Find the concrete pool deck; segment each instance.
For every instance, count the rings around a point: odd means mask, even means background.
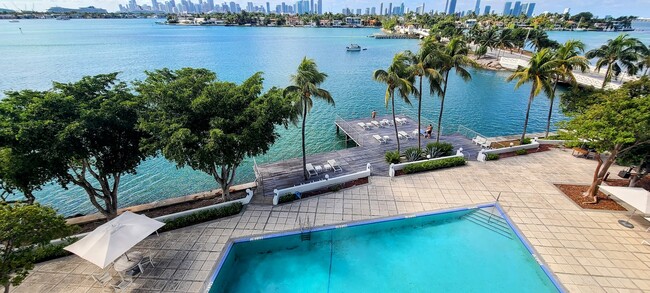
[[[153,250],[155,268],[147,267],[144,274],[134,280],[128,291],[139,292],[198,292],[209,277],[224,246],[230,238],[299,228],[298,219],[310,218],[317,225],[321,225],[490,202],[501,192],[500,204],[566,288],[571,292],[650,292],[650,247],[640,243],[650,235],[645,231],[649,224],[639,216],[633,217],[634,229],[626,229],[616,221],[627,216],[629,212],[618,212],[583,210],[563,195],[553,184],[558,183],[588,184],[596,161],[572,158],[570,150],[554,150],[484,163],[470,161],[467,166],[393,178],[374,176],[368,184],[284,205],[275,206],[251,204],[239,215],[149,237],[133,250]],[[101,272],[97,267],[76,256],[70,256],[37,265],[25,282],[11,292],[111,292],[92,279],[91,274]],[[619,169],[613,166],[612,175]]]

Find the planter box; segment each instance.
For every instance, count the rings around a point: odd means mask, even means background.
[[[499,154],[513,152],[520,150],[537,149],[540,145],[541,144],[536,141],[534,141],[529,144],[510,147],[507,147],[498,149],[494,149],[488,150],[484,149],[479,152],[477,159],[477,160],[485,163],[487,154]]]
[[[391,164],[389,168],[389,176],[391,177],[395,177],[395,171],[401,170],[406,166],[413,164],[422,163],[422,162],[439,160],[456,157],[464,157],[463,153],[462,152],[462,148],[458,150],[457,151],[456,155],[443,157],[436,158],[425,160],[395,164]]]

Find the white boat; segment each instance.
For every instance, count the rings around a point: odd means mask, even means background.
[[[69,20],[71,19],[67,16],[60,16],[55,19],[57,20]]]
[[[351,44],[350,46],[346,47],[347,51],[360,51],[363,49],[357,44]]]
[[[13,23],[17,23],[20,21],[18,20],[9,20],[9,22]]]

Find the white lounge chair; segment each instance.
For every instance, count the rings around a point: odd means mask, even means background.
[[[381,124],[387,126],[392,126],[393,124],[391,120],[383,119],[384,120],[380,121]]]
[[[377,127],[383,127],[383,125],[382,125],[377,121],[374,120],[370,122],[372,123],[372,124]]]
[[[390,136],[383,136],[383,138],[386,143],[391,140]]]
[[[400,137],[401,137],[407,140],[411,139],[411,137],[407,132],[403,131],[399,131],[398,133]]]
[[[386,139],[385,141],[380,135],[373,135],[373,139],[374,138],[378,141],[381,143],[379,144],[386,143]]]
[[[112,285],[113,281],[113,278],[109,270],[105,271],[104,271],[102,275],[92,275],[92,278],[100,284],[101,284],[102,287],[106,287],[108,285]]]
[[[360,122],[358,123],[357,124],[357,125],[365,130],[369,129],[368,128],[365,123]]]
[[[327,160],[328,164],[331,166],[335,173],[336,172],[341,172],[343,171],[340,165],[334,160]]]
[[[492,143],[492,142],[493,141],[489,140],[486,139],[484,143],[480,144],[482,146],[480,147],[486,148],[490,148],[490,147]]]
[[[318,174],[318,173],[314,167],[311,163],[307,163],[309,164],[306,164],[306,167],[309,177],[313,176],[317,176]]]
[[[372,129],[373,126],[375,126],[371,123],[365,123],[366,127],[366,129]]]

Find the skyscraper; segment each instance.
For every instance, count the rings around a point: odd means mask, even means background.
[[[159,9],[159,8],[158,4],[156,0],[153,0],[151,1],[152,5],[152,10],[154,11],[158,11]]]
[[[529,3],[528,6],[528,10],[526,12],[527,17],[532,17],[533,13],[534,13],[534,9],[536,4],[534,3]]]
[[[520,12],[521,10],[520,14],[526,14],[527,12],[528,7],[528,3],[523,3],[521,6]]]
[[[450,0],[449,3],[449,5],[448,14],[453,15],[451,14],[455,14],[456,4],[457,1],[455,0]]]
[[[388,13],[387,13],[389,16],[392,15],[392,3],[393,2],[389,3],[388,9]]]
[[[474,11],[475,15],[478,15],[476,16],[480,15],[480,0],[476,0],[475,9]]]
[[[381,4],[380,2],[379,15],[383,15],[383,10],[384,12],[383,5],[383,1]]]
[[[512,13],[513,16],[518,17],[521,13],[521,3],[520,1],[516,1],[513,8]]]
[[[322,7],[323,7],[322,4],[322,0],[318,0],[318,8],[317,12],[320,16],[321,15],[323,14]]]
[[[400,8],[400,15],[404,15],[405,13],[405,6],[403,2],[402,1]]]
[[[489,15],[491,10],[491,6],[490,5],[486,5],[484,11],[483,15]]]
[[[446,0],[446,2],[444,12],[446,15],[448,8],[449,4],[449,0]]]
[[[505,2],[503,13],[503,16],[507,16],[510,15],[511,11],[512,2]]]
[[[376,15],[376,7],[372,7],[370,10],[370,14],[372,15]]]
[[[266,2],[266,14],[270,14],[271,12],[270,7],[270,3],[268,2]],[[210,1],[212,0],[208,0]]]
[[[214,1],[215,0],[207,0],[208,11],[213,11],[215,10]]]
[[[315,0],[310,0],[310,2],[309,13],[313,14],[315,12],[314,1]]]

